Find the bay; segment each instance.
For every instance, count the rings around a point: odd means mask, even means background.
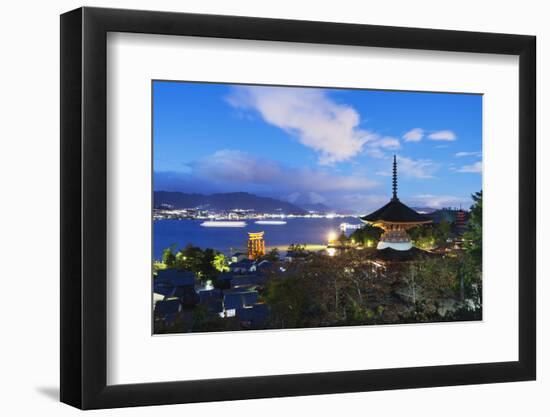
[[[239,228],[204,227],[200,225],[204,220],[185,219],[179,220],[156,220],[153,224],[153,255],[155,259],[160,259],[165,248],[175,245],[178,250],[190,243],[203,249],[208,248],[215,249],[227,255],[235,251],[244,250],[247,244],[248,232],[264,232],[264,239],[267,248],[278,247],[282,253],[291,244],[306,244],[313,248],[327,244],[328,235],[332,233],[340,235],[340,223],[361,224],[360,219],[353,217],[341,217],[339,218],[288,218],[284,220],[288,223],[281,225],[259,225],[254,223],[255,220],[246,220],[247,226]],[[352,234],[353,230],[347,230],[346,235]]]

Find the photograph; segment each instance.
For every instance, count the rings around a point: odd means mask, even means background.
[[[355,409],[386,417],[549,416],[550,362],[543,357],[550,346],[550,304],[543,301],[550,288],[549,250],[550,176],[549,118],[541,116],[541,101],[550,109],[550,24],[542,2],[468,1],[447,6],[436,0],[377,2],[209,0],[47,2],[34,0],[3,3],[2,45],[3,157],[2,252],[6,290],[3,298],[2,389],[0,416],[79,416],[91,409],[94,417],[152,417],[164,412],[211,417],[335,416]]]
[[[175,80],[152,80],[153,191],[152,334],[164,334],[405,324],[482,321],[482,94],[194,82]]]

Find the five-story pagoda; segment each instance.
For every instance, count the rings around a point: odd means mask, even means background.
[[[385,230],[380,238],[377,249],[381,250],[389,248],[399,251],[408,251],[413,247],[409,236],[407,230],[422,224],[431,223],[431,219],[423,215],[418,213],[401,202],[397,196],[397,164],[396,157],[394,154],[393,165],[393,172],[392,187],[393,195],[391,201],[381,208],[361,218],[363,222],[367,223]]]

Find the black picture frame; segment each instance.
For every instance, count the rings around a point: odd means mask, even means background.
[[[81,409],[90,409],[290,396],[534,380],[536,376],[536,143],[535,137],[536,79],[536,38],[531,36],[287,20],[162,12],[93,8],[84,7],[61,15],[61,348],[61,401]],[[519,361],[505,362],[265,376],[107,386],[107,304],[106,250],[107,238],[107,180],[106,42],[108,32],[120,32],[328,44],[517,55],[519,59],[519,285]]]

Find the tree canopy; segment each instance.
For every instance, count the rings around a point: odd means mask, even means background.
[[[203,281],[210,280],[215,280],[221,273],[229,270],[225,255],[210,248],[203,249],[189,244],[180,250],[174,253],[174,245],[163,250],[162,263],[156,262],[155,269],[175,268],[182,270],[189,270],[195,272],[198,278]]]
[[[483,213],[482,204],[482,191],[472,194],[472,198],[474,203],[471,207],[470,217],[468,223],[468,229],[464,236],[466,240],[466,248],[472,255],[478,264],[481,266],[482,260],[482,217]]]
[[[356,230],[351,234],[350,238],[355,242],[363,245],[366,247],[375,247],[381,236],[384,231],[380,228],[376,227],[369,224],[367,224],[361,228]]]

